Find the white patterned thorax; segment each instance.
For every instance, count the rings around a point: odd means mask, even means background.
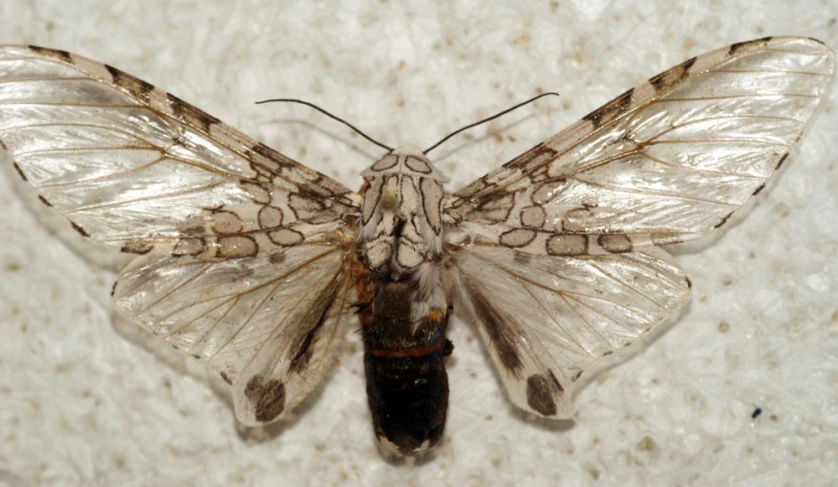
[[[364,195],[360,233],[358,239],[360,254],[365,263],[374,271],[397,276],[426,262],[438,260],[442,249],[442,205],[444,194],[443,184],[448,180],[430,162],[416,146],[402,146],[388,154],[362,173],[368,186]]]

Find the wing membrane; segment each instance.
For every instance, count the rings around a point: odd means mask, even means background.
[[[833,52],[817,40],[798,38],[767,38],[731,46],[689,60],[627,92],[554,137],[455,193],[446,211],[457,221],[480,223],[474,231],[486,240],[532,253],[551,253],[553,235],[585,235],[585,253],[613,251],[598,244],[600,235],[619,236],[629,244],[617,247],[621,250],[693,239],[724,224],[751,196],[759,191],[784,160],[818,105],[830,81],[834,66]]]
[[[604,356],[630,345],[680,307],[689,297],[689,280],[657,245],[694,239],[723,225],[753,195],[759,192],[785,159],[816,109],[830,81],[834,67],[833,52],[816,40],[799,38],[767,38],[733,45],[689,60],[624,93],[574,125],[455,193],[445,209],[453,221],[448,238],[453,272],[459,280],[463,302],[471,309],[491,356],[515,405],[542,416],[567,417],[572,411],[570,394],[576,380]]]
[[[42,201],[68,219],[80,234],[140,255],[120,276],[113,293],[115,307],[179,350],[208,363],[231,385],[237,417],[243,424],[256,425],[274,421],[298,404],[321,379],[343,334],[354,287],[349,284],[349,241],[340,231],[346,215],[358,212],[358,198],[342,185],[291,160],[240,133],[185,102],[119,70],[65,52],[33,47],[0,47],[0,146],[9,154],[17,171],[38,193]]]
[[[177,349],[209,364],[232,386],[237,419],[246,425],[258,425],[276,420],[299,403],[319,381],[331,363],[344,332],[354,288],[349,282],[348,265],[344,250],[328,245],[302,244],[282,250],[249,258],[229,259],[148,255],[139,258],[122,273],[114,289],[114,302],[119,310]]]
[[[453,261],[464,304],[471,310],[486,345],[512,401],[521,408],[542,416],[566,419],[573,413],[571,394],[576,381],[598,360],[628,346],[674,312],[688,299],[690,284],[683,272],[669,261],[665,251],[653,248],[640,252],[576,257],[536,256],[500,246],[474,245],[456,251]]]
[[[21,175],[37,190],[43,201],[69,219],[80,233],[131,252],[144,253],[157,246],[181,255],[244,256],[298,243],[319,233],[330,232],[343,225],[343,215],[357,211],[358,201],[347,188],[247,137],[187,103],[121,71],[66,52],[33,47],[0,47],[0,144],[7,151]]]

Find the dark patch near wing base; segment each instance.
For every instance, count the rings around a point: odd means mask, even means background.
[[[261,376],[253,376],[247,384],[244,393],[253,406],[255,420],[262,422],[269,422],[275,419],[284,411],[285,403],[285,388],[283,382],[276,380],[270,380],[266,382]]]
[[[534,374],[527,379],[527,383],[526,392],[528,405],[535,411],[545,416],[554,416],[557,412],[556,404],[553,398],[553,389],[549,380],[546,376],[539,374]]]
[[[494,347],[501,363],[508,372],[519,378],[523,364],[516,348],[508,321],[489,301],[484,294],[473,286],[466,283],[465,287],[472,302],[475,312],[475,316],[484,326],[490,341],[490,345]]]
[[[289,370],[303,376],[310,362],[313,352],[313,347],[317,342],[324,325],[328,318],[338,292],[343,272],[338,272],[331,283],[323,289],[309,309],[299,326],[301,333],[296,335],[289,349],[289,353],[292,357]]]
[[[307,333],[303,337],[299,344],[291,347],[295,350],[290,366],[290,371],[300,374],[305,371],[310,361],[312,354],[312,346],[317,340],[319,332],[327,317],[329,306],[323,307],[322,312],[318,320],[312,329]]]

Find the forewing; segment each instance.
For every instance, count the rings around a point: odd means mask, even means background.
[[[830,81],[834,66],[833,53],[818,40],[782,37],[740,43],[690,59],[623,94],[574,125],[456,193],[445,211],[480,239],[536,254],[562,255],[614,252],[693,239],[723,225],[731,214],[762,189],[770,176],[780,167],[818,105]]]
[[[247,425],[258,425],[276,420],[299,403],[319,381],[330,364],[343,335],[355,289],[350,283],[349,266],[345,250],[334,245],[303,244],[247,258],[231,259],[150,255],[139,258],[120,275],[112,296],[117,308],[177,349],[209,364],[232,388],[237,419]]]
[[[294,244],[343,225],[343,215],[357,211],[357,197],[339,183],[297,163],[225,125],[217,119],[175,97],[121,71],[66,52],[34,47],[9,46],[0,48],[0,146],[8,152],[19,174],[35,188],[42,200],[71,221],[78,232],[130,252],[145,254],[156,247],[180,255],[239,257]]]
[[[573,413],[571,394],[578,379],[600,359],[628,346],[673,313],[688,299],[690,283],[680,268],[669,262],[666,252],[653,247],[639,252],[585,256],[554,256],[534,255],[495,245],[472,245],[452,251],[452,273],[459,286],[461,302],[471,311],[486,346],[512,401],[520,408],[544,417],[567,418]]]

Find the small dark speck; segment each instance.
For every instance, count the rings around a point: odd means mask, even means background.
[[[760,408],[755,408],[751,415],[751,419],[755,419],[762,414],[762,409]]]

